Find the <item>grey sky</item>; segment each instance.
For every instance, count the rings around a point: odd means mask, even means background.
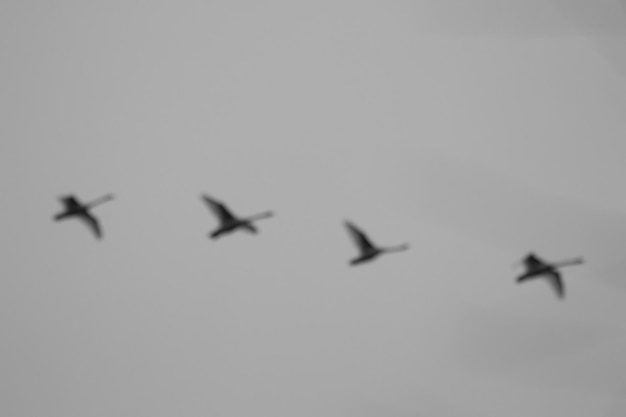
[[[0,4],[1,202],[1,275],[0,415],[14,417],[197,416],[536,417],[621,416],[626,413],[625,296],[626,199],[623,194],[626,101],[625,4],[619,1],[475,0],[421,1],[95,1],[9,1]],[[544,282],[515,285],[512,263],[531,249],[550,259],[582,255],[588,263],[565,271],[566,299],[560,303]],[[198,198],[203,191],[222,199],[243,214],[275,209],[278,217],[259,223],[260,235],[235,234],[215,243],[205,237],[216,222]],[[79,222],[52,223],[60,194],[73,193],[87,201],[112,191],[117,201],[96,208],[105,239],[98,243]],[[341,224],[351,218],[382,244],[411,243],[411,250],[353,269],[346,264],[356,251]]]

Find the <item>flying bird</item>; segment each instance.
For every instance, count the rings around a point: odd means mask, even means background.
[[[275,214],[271,211],[264,212],[244,218],[236,216],[225,204],[205,194],[201,196],[203,200],[213,212],[218,219],[219,223],[219,227],[209,234],[212,239],[216,239],[223,234],[229,233],[239,229],[245,230],[255,234],[259,232],[253,224],[254,221],[271,217]]]
[[[519,283],[523,282],[529,279],[544,277],[548,280],[554,289],[558,297],[562,299],[564,296],[564,287],[560,273],[557,269],[561,267],[575,265],[583,263],[583,259],[579,257],[559,262],[549,263],[544,261],[531,252],[522,261],[522,263],[526,269],[526,272],[519,276],[516,281]]]
[[[60,197],[60,200],[64,207],[64,211],[59,213],[54,216],[54,221],[59,221],[73,217],[81,219],[92,231],[98,240],[102,238],[102,231],[98,220],[88,211],[92,208],[98,205],[113,199],[113,194],[108,194],[83,205],[74,195],[69,195]]]
[[[389,247],[380,247],[375,245],[365,233],[352,223],[348,221],[345,221],[345,225],[349,233],[352,237],[360,252],[359,256],[353,259],[348,262],[353,266],[364,262],[372,260],[382,254],[387,253],[403,251],[408,249],[409,245],[405,244]]]

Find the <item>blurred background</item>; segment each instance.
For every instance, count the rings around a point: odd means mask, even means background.
[[[615,0],[485,0],[151,1],[4,0],[0,6],[0,200],[2,204],[0,282],[0,415],[12,417],[204,416],[575,417],[626,415],[625,305],[626,289],[626,196],[622,190],[626,157],[626,42],[626,2]],[[516,285],[513,264],[531,250],[551,261],[582,255],[587,263],[563,271],[567,297],[561,302],[542,280]],[[205,192],[225,201],[240,215],[274,209],[276,218],[259,223],[259,236],[237,233],[215,242],[206,238],[217,222],[198,197]],[[61,195],[73,193],[85,202],[111,191],[117,200],[94,209],[105,235],[99,243],[79,221],[52,222]],[[412,249],[353,269],[347,263],[357,252],[341,223],[347,218],[361,226],[381,245],[408,242]]]

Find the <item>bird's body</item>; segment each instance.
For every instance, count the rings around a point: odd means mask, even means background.
[[[93,232],[96,238],[101,239],[102,237],[102,231],[98,220],[91,214],[89,210],[97,205],[113,199],[113,194],[108,194],[89,203],[83,204],[73,195],[64,196],[59,199],[64,206],[65,210],[55,215],[53,220],[58,221],[70,218],[77,218],[82,220]]]
[[[359,256],[350,260],[350,265],[354,266],[374,259],[384,253],[388,253],[402,251],[408,249],[408,244],[404,244],[391,247],[380,247],[375,245],[363,231],[349,221],[344,223],[360,252]]]
[[[252,222],[260,219],[272,217],[274,213],[270,211],[265,212],[244,218],[238,217],[223,203],[207,195],[201,195],[204,201],[217,217],[220,224],[217,229],[216,229],[208,235],[213,239],[217,239],[221,235],[233,232],[236,230],[241,229],[255,234],[259,232]]]
[[[542,260],[534,254],[530,253],[521,261],[526,269],[526,272],[517,277],[517,282],[520,283],[530,279],[543,277],[547,279],[554,289],[559,298],[564,298],[564,287],[560,272],[557,269],[561,267],[579,264],[583,263],[582,258],[574,258],[569,260],[553,263],[549,263]]]

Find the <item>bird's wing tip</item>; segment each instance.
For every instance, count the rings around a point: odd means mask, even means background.
[[[201,196],[202,199],[208,202],[218,203],[220,201],[212,196],[206,193],[202,193]]]

